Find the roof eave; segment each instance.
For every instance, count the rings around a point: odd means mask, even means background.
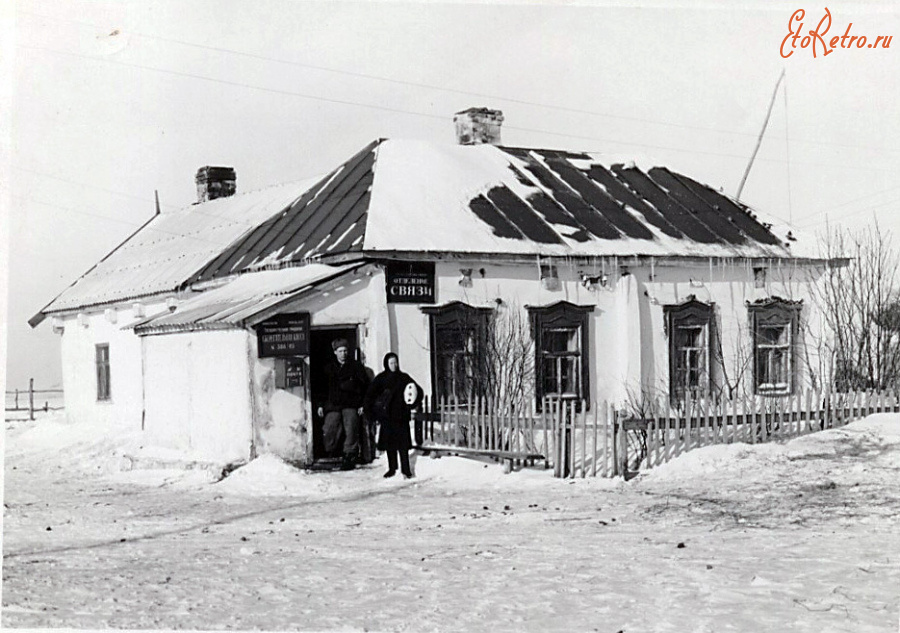
[[[707,264],[710,260],[721,261],[737,261],[763,264],[774,261],[784,261],[803,266],[825,266],[834,267],[849,265],[850,258],[817,258],[767,255],[752,256],[660,255],[547,255],[534,253],[526,254],[490,252],[378,250],[367,250],[362,253],[367,259],[378,260],[433,260],[438,259],[459,260],[490,259],[513,263],[523,263],[534,264],[535,258],[564,260],[578,262],[589,262],[601,259],[615,259],[635,265],[652,262],[656,265]]]

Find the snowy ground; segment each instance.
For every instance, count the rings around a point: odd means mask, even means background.
[[[457,458],[417,458],[415,480],[381,479],[383,464],[353,472],[305,474],[272,459],[260,459],[214,484],[215,471],[186,456],[143,446],[134,435],[102,440],[108,429],[67,426],[60,416],[7,424],[3,542],[2,627],[237,629],[351,631],[482,631],[489,630],[641,632],[652,631],[896,631],[900,590],[900,416],[882,414],[837,430],[803,437],[785,444],[717,446],[696,450],[627,483],[607,480],[556,480],[540,469],[504,475],[501,467]]]

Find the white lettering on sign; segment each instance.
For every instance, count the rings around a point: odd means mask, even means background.
[[[417,296],[430,297],[432,294],[432,290],[430,287],[414,286],[392,286],[390,289],[390,293],[394,296]]]

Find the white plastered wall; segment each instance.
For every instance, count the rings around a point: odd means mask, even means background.
[[[250,459],[252,438],[252,419],[249,348],[249,333],[243,329],[177,333],[143,337],[144,358],[145,429],[151,441],[157,444],[194,453],[199,457],[219,461],[240,461]]]
[[[753,393],[752,340],[748,304],[761,299],[776,297],[793,301],[802,301],[798,339],[795,343],[795,375],[799,388],[820,387],[821,370],[817,343],[823,336],[822,318],[816,307],[815,288],[823,272],[821,267],[798,266],[790,263],[720,263],[715,261],[709,264],[679,267],[633,268],[641,301],[649,306],[648,343],[652,348],[653,363],[643,372],[643,384],[653,393],[668,394],[668,341],[665,332],[663,306],[683,303],[691,294],[702,302],[715,304],[717,336],[721,346],[722,366],[715,369],[713,378],[718,387],[729,385],[744,395]],[[766,268],[765,282],[758,288],[754,280],[754,267]]]
[[[303,386],[288,388],[276,388],[276,365],[279,361],[274,358],[258,358],[257,343],[255,336],[250,336],[249,341],[253,370],[252,382],[253,434],[254,450],[256,454],[273,454],[287,461],[306,464],[310,461],[312,448],[311,405],[309,398],[309,362],[304,358],[303,375]]]
[[[561,301],[594,308],[589,317],[590,395],[594,401],[607,401],[621,408],[646,394],[666,395],[669,381],[668,341],[664,326],[664,305],[678,304],[694,294],[699,301],[715,303],[718,334],[722,347],[724,372],[717,369],[716,381],[727,379],[746,391],[751,390],[752,373],[748,361],[751,346],[747,302],[772,297],[803,301],[800,337],[796,357],[798,383],[810,387],[818,362],[814,341],[822,327],[810,289],[821,274],[821,269],[784,263],[753,264],[716,261],[672,266],[628,266],[624,259],[616,265],[598,260],[594,265],[571,262],[556,262],[560,281],[558,290],[548,290],[540,283],[538,266],[478,261],[439,262],[436,267],[436,305],[459,301],[472,305],[497,308],[496,298],[503,301],[498,310],[523,309],[527,306],[548,306]],[[388,304],[396,352],[400,355],[402,368],[422,384],[428,394],[432,391],[428,316],[421,312],[421,304]],[[608,274],[608,285],[589,288],[582,282],[582,273],[591,276]],[[754,283],[753,266],[766,266],[766,284],[758,289]],[[460,285],[462,269],[472,269],[470,288]]]
[[[129,307],[67,315],[62,318],[63,330],[61,337],[61,362],[66,414],[71,422],[97,422],[114,424],[128,430],[140,430],[142,420],[142,364],[140,340],[131,329],[122,328],[137,320],[133,308]],[[96,348],[97,344],[108,344],[110,357],[110,400],[97,401]],[[146,304],[146,315],[164,309],[162,304]]]
[[[385,297],[385,282],[383,270],[374,266],[367,266],[324,285],[310,294],[281,307],[280,312],[309,312],[311,328],[352,327],[357,329],[363,364],[376,373],[381,369],[380,358],[391,349],[391,329]],[[309,464],[313,457],[312,426],[312,410],[309,398],[309,361],[304,359],[303,386],[289,389],[276,388],[276,360],[269,358],[257,359],[256,339],[251,336],[250,345],[253,362],[253,428],[256,453],[271,453],[290,461]]]

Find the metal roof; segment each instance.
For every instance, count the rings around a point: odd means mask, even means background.
[[[785,229],[777,236],[773,223],[764,223],[751,209],[708,186],[661,166],[644,171],[634,166],[604,166],[591,154],[491,146],[442,146],[416,141],[383,140],[370,144],[309,191],[291,207],[237,241],[191,279],[200,281],[272,264],[288,264],[347,253],[481,253],[553,256],[618,256],[782,258],[815,257],[801,252]]]
[[[363,265],[362,263],[331,267],[323,264],[311,264],[300,267],[255,272],[239,276],[223,286],[205,291],[179,305],[173,310],[154,315],[128,326],[140,334],[150,334],[177,331],[238,328],[253,323],[255,317],[279,305],[320,284],[337,278]]]
[[[295,266],[336,255],[385,256],[392,253],[572,257],[689,257],[817,259],[812,249],[774,221],[764,222],[754,211],[709,186],[660,166],[645,170],[621,164],[604,165],[592,154],[483,145],[439,145],[418,141],[381,139],[371,143],[324,178],[222,198],[155,217],[33,318],[33,326],[49,313],[123,301],[186,288],[192,284],[273,267]]]
[[[206,265],[190,279],[191,283],[264,267],[275,263],[302,262],[328,254],[361,250],[366,226],[366,214],[373,184],[375,163],[375,150],[381,141],[374,141],[308,190],[288,208],[261,224]]]
[[[186,280],[219,254],[231,243],[273,215],[286,208],[314,184],[315,180],[302,181],[217,199],[156,216],[65,290],[31,320],[35,326],[46,314],[108,303],[121,302],[163,292],[172,292],[181,288]]]

